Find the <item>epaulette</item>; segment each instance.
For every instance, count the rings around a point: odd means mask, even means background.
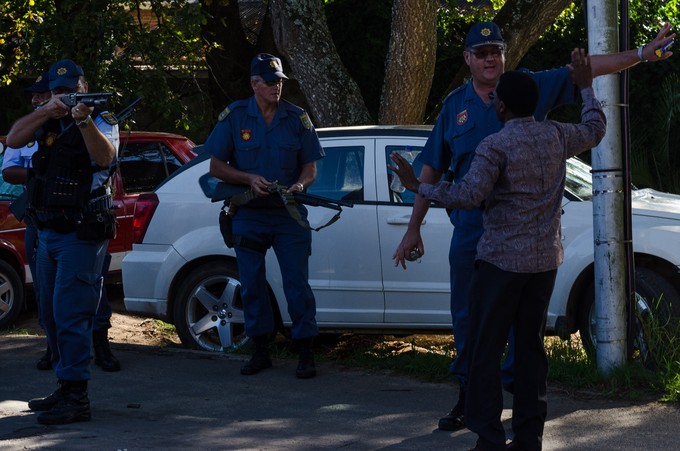
[[[288,111],[297,116],[298,116],[303,126],[307,129],[311,129],[312,125],[311,121],[308,115],[305,110],[283,99],[279,101]]]
[[[218,121],[222,121],[227,118],[230,113],[234,110],[238,108],[245,107],[247,107],[248,103],[246,99],[246,101],[242,100],[239,100],[232,103],[228,106],[220,113],[218,117]]]
[[[99,115],[105,123],[112,126],[118,124],[118,121],[114,113],[110,112],[104,112]]]

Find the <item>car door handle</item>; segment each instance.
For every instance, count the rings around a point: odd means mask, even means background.
[[[408,225],[411,217],[409,214],[409,216],[394,217],[390,217],[386,219],[388,224],[397,225]],[[422,225],[426,225],[426,220],[424,219],[423,218]]]

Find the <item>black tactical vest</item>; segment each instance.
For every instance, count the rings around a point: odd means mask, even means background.
[[[34,154],[32,159],[34,175],[27,188],[31,208],[40,211],[82,211],[91,197],[90,192],[94,173],[101,170],[98,166],[93,166],[82,135],[73,121],[62,130],[60,120],[49,120],[43,127],[39,133],[39,150]],[[92,121],[100,112],[95,110]]]

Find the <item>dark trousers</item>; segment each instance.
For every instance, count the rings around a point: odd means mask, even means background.
[[[486,449],[504,449],[506,437],[501,421],[503,402],[500,368],[500,362],[511,326],[515,332],[514,391],[512,422],[514,441],[518,443],[521,449],[540,450],[542,446],[542,436],[547,410],[546,394],[548,365],[543,342],[547,308],[553,289],[557,270],[538,273],[516,273],[505,271],[489,263],[480,261],[477,265],[470,290],[470,326],[469,345],[470,356],[469,379],[465,415],[467,427],[479,435],[478,444]]]

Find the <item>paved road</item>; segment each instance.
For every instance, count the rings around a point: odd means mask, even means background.
[[[464,450],[474,446],[476,436],[468,431],[446,433],[435,429],[437,419],[450,408],[455,391],[451,386],[417,382],[406,378],[344,369],[332,363],[320,363],[318,378],[300,381],[294,377],[295,361],[276,361],[273,369],[251,377],[239,376],[239,369],[243,358],[184,350],[113,344],[124,368],[120,373],[105,373],[94,367],[90,391],[93,417],[91,422],[60,426],[41,426],[25,404],[29,398],[49,394],[55,387],[54,373],[34,370],[34,363],[43,350],[43,339],[33,336],[0,336],[0,450],[145,450],[149,449],[282,450]],[[551,389],[544,441],[544,450],[678,450],[680,413],[677,407],[656,403],[637,404],[597,400],[574,399]],[[506,428],[510,427],[507,409],[504,414]]]

